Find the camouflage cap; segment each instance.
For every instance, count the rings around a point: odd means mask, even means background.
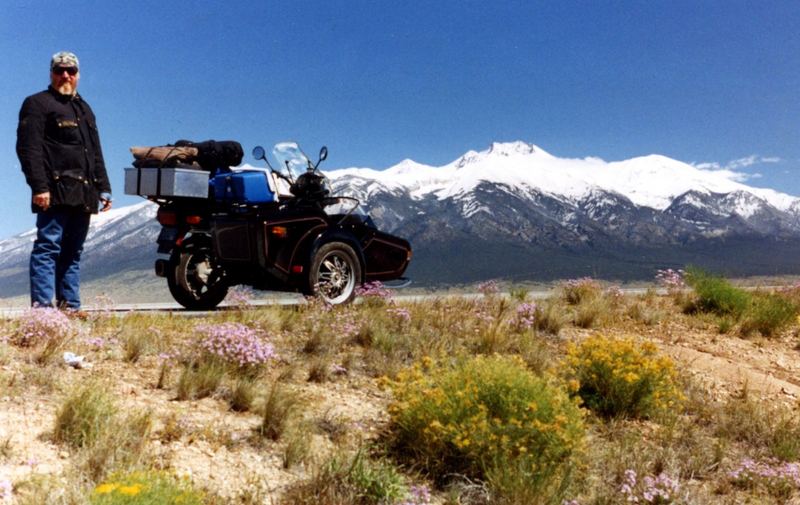
[[[79,68],[79,62],[77,57],[74,53],[63,51],[57,53],[52,56],[50,66],[51,70],[56,67],[72,67]]]

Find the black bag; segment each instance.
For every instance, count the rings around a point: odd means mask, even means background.
[[[180,147],[194,147],[198,149],[197,161],[204,170],[212,171],[217,168],[226,168],[239,165],[243,158],[243,150],[241,144],[235,141],[221,141],[209,140],[201,142],[194,142],[186,140],[178,140],[174,145]]]

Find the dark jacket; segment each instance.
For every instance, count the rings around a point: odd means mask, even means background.
[[[20,110],[16,149],[25,177],[34,195],[49,191],[51,195],[51,206],[60,206],[80,208],[86,212],[97,213],[100,193],[110,193],[111,189],[104,162],[94,115],[89,105],[79,95],[71,96],[60,94],[51,87],[26,98]],[[34,212],[41,211],[37,206],[31,206]]]

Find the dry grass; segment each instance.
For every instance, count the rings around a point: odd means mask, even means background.
[[[562,367],[567,343],[582,341],[595,332],[656,342],[667,352],[679,345],[697,351],[683,365],[691,370],[699,352],[779,377],[795,377],[800,368],[794,364],[800,328],[795,320],[787,320],[783,303],[777,316],[749,331],[770,337],[741,339],[742,318],[683,312],[685,306],[697,307],[697,300],[685,292],[661,298],[653,293],[619,298],[594,290],[536,301],[521,290],[511,297],[491,296],[475,299],[441,299],[403,304],[380,301],[329,311],[319,306],[248,308],[220,312],[200,319],[203,324],[241,323],[265,333],[280,357],[252,375],[206,361],[161,360],[155,356],[192,344],[195,337],[186,318],[161,315],[99,316],[78,324],[77,336],[57,343],[42,360],[42,348],[0,345],[0,392],[11,410],[24,403],[40,405],[45,427],[55,442],[49,476],[14,477],[17,503],[85,504],[91,489],[109,472],[156,468],[192,470],[195,481],[209,488],[207,503],[255,503],[374,504],[405,499],[412,483],[428,486],[439,504],[514,503],[512,485],[497,474],[492,484],[453,474],[434,485],[411,464],[400,468],[381,444],[391,392],[380,387],[382,377],[396,378],[401,371],[426,359],[456,360],[477,355],[518,356],[530,372],[553,379]],[[747,488],[732,482],[728,475],[745,457],[796,462],[800,459],[800,424],[790,397],[743,390],[735,379],[706,368],[683,376],[682,388],[687,399],[682,409],[647,420],[603,419],[587,413],[588,440],[581,462],[569,478],[565,496],[582,504],[625,504],[620,488],[628,471],[654,478],[662,473],[680,481],[681,491],[672,503],[778,503],[800,498],[796,487],[781,496],[763,483]],[[30,430],[30,440],[0,436],[0,461],[12,467],[30,456],[25,452],[43,431]],[[61,349],[83,354],[96,366],[91,370],[67,370],[58,359]],[[530,327],[513,322],[521,303],[536,303],[535,317]],[[3,333],[14,333],[14,322],[4,322]],[[505,494],[491,493],[498,485],[510,487]],[[228,481],[235,489],[216,494]],[[102,337],[103,346],[86,342]],[[365,442],[375,449],[358,452]],[[213,466],[214,479],[202,472]]]

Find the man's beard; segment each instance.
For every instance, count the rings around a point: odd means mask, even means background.
[[[75,93],[75,87],[71,82],[67,81],[66,81],[60,85],[57,89],[58,92],[64,95],[74,95]]]

